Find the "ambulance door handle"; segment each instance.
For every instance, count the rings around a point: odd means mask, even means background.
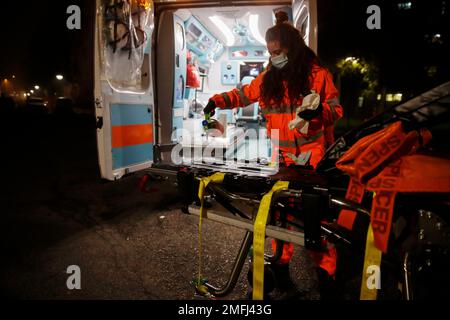
[[[103,117],[97,117],[96,122],[96,128],[98,129],[102,129],[103,127]]]
[[[101,108],[101,102],[99,98],[96,98],[94,104],[95,102],[95,104],[97,108]]]

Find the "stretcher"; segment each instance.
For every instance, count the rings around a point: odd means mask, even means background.
[[[355,210],[369,221],[370,212],[360,205],[344,199],[346,188],[331,188],[329,182],[315,172],[312,168],[298,167],[283,167],[277,172],[266,166],[257,167],[241,164],[219,168],[212,165],[198,164],[188,166],[155,166],[149,170],[149,174],[168,177],[176,181],[183,195],[183,212],[199,217],[201,213],[201,206],[197,194],[198,187],[201,180],[216,173],[225,171],[223,183],[210,183],[206,189],[207,211],[206,219],[244,230],[245,234],[228,279],[225,285],[219,287],[206,282],[210,294],[216,297],[223,297],[229,294],[234,288],[241,273],[253,243],[253,235],[257,214],[261,204],[262,197],[269,192],[278,181],[284,181],[289,182],[290,187],[273,193],[265,233],[267,237],[278,240],[276,252],[272,255],[265,254],[265,260],[270,263],[275,263],[281,258],[282,246],[286,241],[311,250],[321,250],[321,239],[325,237],[350,245],[351,241],[331,224],[339,211],[345,208]],[[296,218],[292,222],[286,219],[288,213]],[[280,218],[275,220],[275,213],[280,213]]]
[[[336,167],[336,162],[357,142],[390,126],[394,127],[399,122],[406,132],[412,132],[421,128],[448,121],[449,115],[448,98],[450,94],[450,82],[421,96],[390,110],[391,116],[382,115],[367,122],[364,126],[341,137],[328,151],[316,170],[307,166],[272,167],[259,162],[252,163],[235,160],[221,163],[209,164],[202,162],[194,162],[179,165],[156,163],[148,171],[148,175],[163,176],[174,180],[178,185],[183,204],[183,212],[192,215],[244,230],[245,234],[237,254],[228,280],[220,287],[207,282],[203,283],[206,294],[216,297],[224,297],[234,289],[250,251],[255,244],[255,234],[260,232],[258,221],[263,206],[267,212],[267,222],[263,224],[263,238],[269,237],[277,240],[275,252],[271,255],[263,253],[265,263],[275,263],[281,258],[283,243],[290,242],[313,251],[320,251],[323,239],[347,249],[353,257],[363,257],[369,251],[370,229],[376,194],[372,189],[362,189],[361,199],[354,200],[348,197],[350,177]],[[425,188],[414,193],[407,189],[406,193],[399,192],[392,207],[392,221],[393,227],[388,247],[378,254],[380,267],[388,273],[393,272],[401,285],[403,298],[410,300],[419,296],[425,291],[430,293],[428,278],[422,279],[420,271],[432,265],[433,272],[445,272],[447,262],[450,266],[450,231],[448,217],[444,215],[449,210],[450,196],[448,182],[444,180],[440,190],[430,193]],[[354,226],[350,231],[338,223],[341,212],[346,210],[354,213]],[[448,159],[438,159],[443,166],[448,167]],[[376,299],[377,295],[369,294],[368,297]],[[365,296],[362,283],[361,298]],[[287,219],[288,214],[295,219]]]

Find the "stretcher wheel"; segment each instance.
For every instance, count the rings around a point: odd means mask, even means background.
[[[274,290],[275,288],[276,281],[275,274],[272,269],[270,265],[271,264],[265,264],[264,271],[264,295],[266,295]],[[251,264],[247,275],[247,279],[249,283],[249,286],[252,287],[253,285],[253,265]]]

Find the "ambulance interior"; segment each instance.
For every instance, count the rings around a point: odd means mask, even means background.
[[[205,132],[203,124],[205,117],[203,110],[213,95],[229,91],[249,83],[266,69],[269,59],[265,39],[266,30],[275,24],[275,14],[280,10],[286,12],[289,19],[304,35],[306,43],[315,51],[317,36],[316,2],[311,0],[255,1],[253,5],[223,6],[225,2],[195,1],[191,2],[161,1],[144,1],[97,0],[95,50],[95,109],[97,121],[97,136],[100,168],[102,177],[109,180],[116,180],[127,174],[145,169],[157,162],[194,165],[207,162],[227,169],[243,162],[246,167],[262,166],[266,170],[270,161],[274,160],[271,141],[267,137],[265,120],[257,103],[241,108],[230,110],[216,110],[215,119],[225,130],[219,134]]]
[[[180,9],[162,13],[160,18],[159,30],[173,30],[173,38],[158,34],[157,59],[157,86],[159,106],[173,105],[172,113],[160,111],[160,117],[162,124],[172,122],[171,132],[162,133],[163,143],[180,143],[183,147],[183,162],[210,161],[216,163],[229,160],[264,165],[269,164],[271,157],[271,144],[266,134],[266,124],[258,103],[252,104],[244,108],[238,108],[231,110],[216,109],[214,117],[224,128],[223,134],[208,134],[203,127],[204,116],[203,111],[210,97],[248,84],[266,69],[269,59],[269,55],[264,37],[266,30],[275,24],[275,13],[280,10],[285,11],[292,23],[293,19],[291,6],[279,6],[269,6],[202,8]],[[167,70],[168,65],[172,66],[173,70]],[[206,147],[213,151],[205,152]]]

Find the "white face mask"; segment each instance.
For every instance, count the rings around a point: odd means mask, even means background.
[[[288,58],[286,54],[284,52],[275,57],[271,58],[272,65],[276,68],[278,69],[282,69],[288,62]]]

